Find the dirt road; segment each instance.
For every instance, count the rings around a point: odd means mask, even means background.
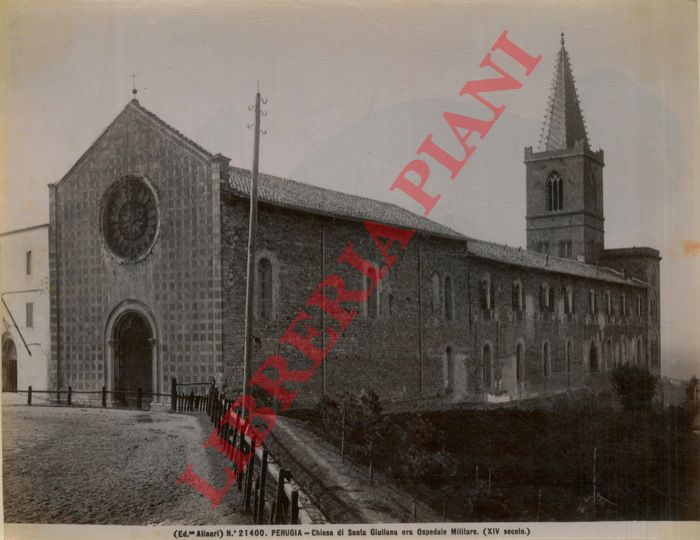
[[[224,485],[223,458],[211,450],[204,450],[203,444],[212,427],[205,418],[168,413],[73,407],[27,406],[15,395],[3,394],[2,421],[4,516],[7,523],[145,524],[250,524],[250,517],[239,512],[241,499],[235,486],[216,509],[190,487],[175,483],[190,462],[199,475],[217,487]]]

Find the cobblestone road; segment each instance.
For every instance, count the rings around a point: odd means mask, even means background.
[[[235,486],[216,509],[187,485],[176,485],[176,481],[189,463],[193,463],[196,472],[215,486],[224,486],[223,458],[211,450],[204,450],[203,444],[211,429],[208,419],[164,412],[157,413],[95,408],[35,406],[30,407],[19,403],[18,397],[4,394],[2,412],[4,519],[9,523],[174,524],[250,524],[250,517],[238,512],[241,498]]]

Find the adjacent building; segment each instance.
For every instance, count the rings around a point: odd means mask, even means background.
[[[2,318],[2,391],[26,390],[30,385],[36,390],[49,390],[49,377],[50,334],[49,329],[49,285],[48,223],[36,226],[0,233],[0,287]]]

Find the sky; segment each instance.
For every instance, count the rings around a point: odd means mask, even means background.
[[[196,1],[2,0],[0,4],[1,73],[0,88],[0,231],[48,222],[48,183],[57,182],[130,100],[134,73],[140,103],[211,152],[229,156],[233,164],[249,168],[252,157],[251,106],[257,85],[268,102],[261,145],[261,171],[329,188],[388,201],[417,212],[419,207],[389,187],[428,132],[449,139],[441,113],[468,111],[459,91],[466,81],[485,77],[480,61],[503,30],[524,50],[544,57],[520,90],[499,95],[507,109],[455,181],[435,173],[430,182],[444,197],[429,217],[470,236],[516,246],[525,246],[525,189],[524,146],[537,147],[560,39],[564,32],[591,145],[605,150],[604,189],[606,247],[651,246],[661,251],[662,373],[678,378],[700,373],[700,315],[700,250],[687,254],[683,246],[700,240],[700,216],[697,3],[688,1],[417,1],[338,2],[201,0]]]

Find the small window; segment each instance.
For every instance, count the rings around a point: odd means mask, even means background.
[[[566,360],[566,366],[567,376],[569,376],[571,372],[572,350],[572,345],[571,341],[567,341],[566,344],[565,350]]]
[[[492,383],[492,352],[490,344],[484,344],[482,351],[482,378],[484,390],[486,391],[490,390]]]
[[[544,254],[549,254],[550,249],[549,248],[549,242],[543,241],[538,243],[537,251]]]
[[[431,278],[432,292],[432,303],[431,305],[433,313],[439,312],[440,308],[440,278],[438,274],[434,273]]]
[[[626,317],[627,316],[627,312],[626,297],[624,293],[620,295],[620,313],[622,317]]]
[[[488,312],[494,309],[494,286],[490,276],[485,276],[480,283],[480,303],[482,311]]]
[[[545,341],[542,347],[542,378],[549,378],[551,374],[551,363],[550,356],[549,343]]]
[[[572,314],[574,311],[574,302],[573,289],[570,287],[566,287],[565,292],[565,314]]]
[[[559,241],[559,256],[563,258],[570,258],[572,255],[572,241],[569,240],[565,241]]]
[[[621,361],[622,365],[627,364],[627,342],[626,340],[623,336],[621,339]]]
[[[550,288],[547,283],[540,285],[540,310],[544,312],[545,311],[550,311],[553,309],[554,301],[554,297],[553,290],[554,289]]]
[[[642,298],[640,294],[637,294],[636,301],[637,299],[637,318],[641,318],[643,314],[642,303]]]
[[[28,328],[32,328],[34,327],[33,320],[34,319],[33,314],[33,309],[34,305],[31,301],[30,303],[26,303],[26,327]]]
[[[610,339],[609,338],[606,342],[604,364],[605,362],[606,370],[611,368],[609,367],[613,364],[612,349],[612,344]]]
[[[446,320],[450,321],[453,320],[454,313],[453,312],[453,289],[452,280],[451,276],[445,276],[444,283],[444,311]]]
[[[450,394],[453,392],[454,376],[454,364],[453,353],[452,348],[448,346],[445,351],[445,378],[444,389],[446,394]]]
[[[589,292],[589,314],[593,316],[597,314],[597,301],[596,294],[594,289],[590,289]]]
[[[525,379],[525,368],[524,359],[523,344],[519,342],[516,346],[516,376],[517,382],[523,382]]]
[[[595,373],[599,371],[598,352],[594,341],[591,342],[589,357],[589,363],[590,371]]]
[[[606,315],[611,317],[612,313],[612,297],[610,291],[606,291],[605,293],[605,297]]]
[[[26,254],[26,275],[31,275],[32,271],[32,251],[27,251]]]
[[[512,307],[513,311],[518,311],[518,312],[523,310],[523,304],[522,285],[520,281],[514,281],[512,285]]]

